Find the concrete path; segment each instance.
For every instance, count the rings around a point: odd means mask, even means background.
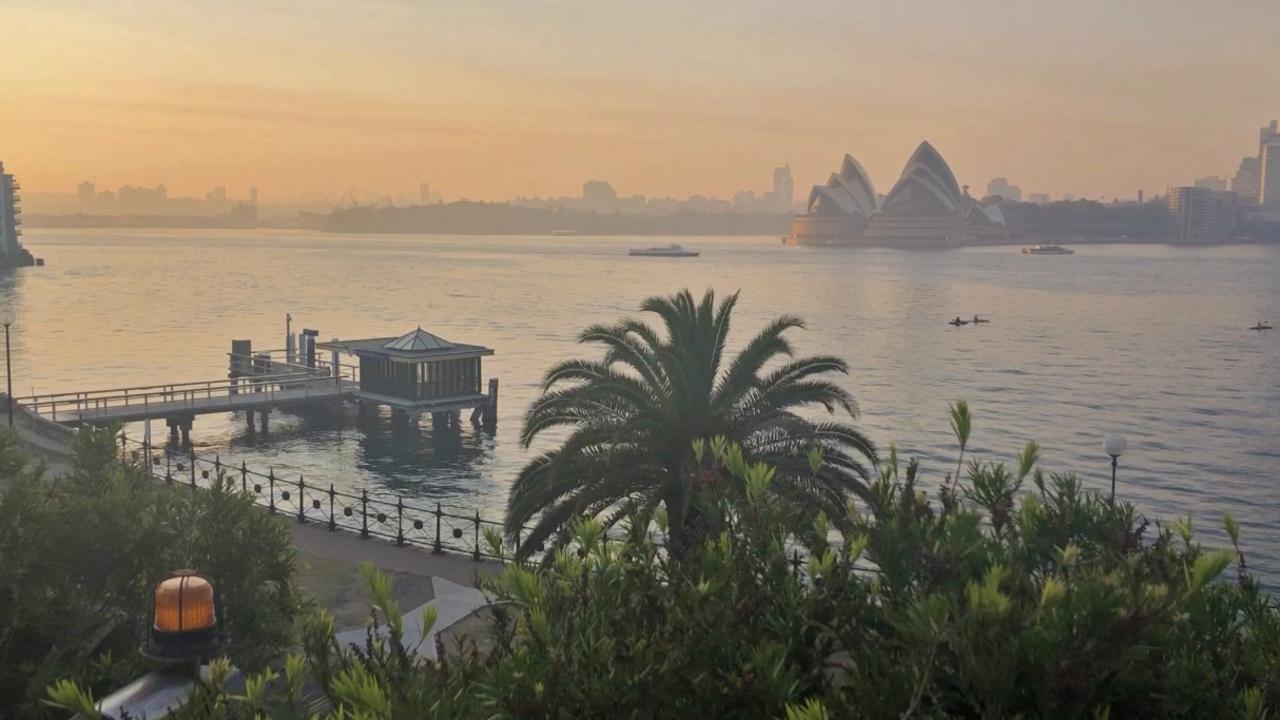
[[[501,571],[502,565],[494,560],[475,561],[468,555],[450,553],[434,554],[428,549],[416,546],[400,546],[374,538],[362,539],[356,534],[340,530],[331,532],[321,524],[294,524],[292,528],[294,545],[301,551],[334,560],[349,562],[355,568],[366,561],[381,569],[422,576],[439,577],[464,586],[475,587],[479,577],[494,575]]]

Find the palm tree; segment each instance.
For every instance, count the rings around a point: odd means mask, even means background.
[[[714,292],[709,289],[698,303],[687,289],[671,297],[649,297],[640,308],[661,318],[665,338],[644,322],[630,319],[585,329],[578,341],[604,346],[601,360],[568,360],[547,372],[541,397],[527,411],[521,441],[526,448],[545,431],[564,428],[570,432],[559,448],[536,457],[524,468],[510,490],[506,523],[508,537],[522,539],[519,555],[525,556],[549,539],[564,541],[568,525],[579,516],[599,517],[607,527],[629,516],[649,517],[661,507],[667,514],[670,544],[678,550],[696,540],[707,478],[694,457],[693,441],[721,436],[740,445],[746,460],[767,462],[777,470],[770,489],[774,499],[806,508],[810,517],[821,509],[838,525],[847,518],[850,493],[866,496],[869,464],[877,462],[873,443],[847,423],[811,421],[796,411],[815,405],[856,419],[858,406],[848,392],[820,376],[847,372],[847,363],[835,357],[817,356],[791,360],[793,349],[784,332],[805,326],[797,316],[781,316],[768,325],[726,366],[723,355],[737,292],[716,306]],[[814,447],[821,449],[823,462],[815,474],[807,457]],[[531,532],[520,537],[522,527],[537,518]]]

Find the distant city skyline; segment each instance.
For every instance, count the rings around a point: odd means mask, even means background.
[[[975,188],[993,177],[1017,178],[1019,186],[1055,196],[1116,197],[1231,171],[1255,139],[1257,123],[1277,115],[1280,3],[1235,3],[1215,8],[1187,0],[1019,5],[1005,2],[888,4],[821,0],[798,7],[746,0],[728,17],[721,6],[659,0],[640,6],[599,3],[437,5],[379,0],[356,12],[332,0],[180,6],[165,2],[84,3],[73,0],[8,0],[0,76],[9,110],[0,115],[0,155],[32,192],[70,192],[86,177],[105,187],[165,184],[173,196],[200,197],[211,184],[260,188],[265,197],[288,202],[319,193],[339,196],[351,187],[415,194],[424,172],[453,199],[499,200],[518,195],[574,195],[585,179],[603,178],[638,195],[731,197],[775,157],[788,159],[797,187],[823,182],[833,154],[854,153],[879,185],[889,185],[919,138],[927,136]]]

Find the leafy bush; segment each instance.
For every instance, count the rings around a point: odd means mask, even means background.
[[[369,572],[375,623],[392,629],[386,640],[371,630],[363,648],[336,646],[331,619],[320,615],[306,631],[306,665],[342,718],[759,717],[817,720],[830,717],[1004,717],[1245,718],[1261,720],[1280,708],[1280,609],[1247,572],[1233,519],[1223,520],[1234,547],[1216,551],[1197,544],[1186,521],[1152,525],[1127,505],[1114,506],[1069,475],[1041,473],[1034,443],[1024,448],[1015,467],[971,459],[932,501],[921,487],[917,463],[900,464],[892,449],[872,484],[866,512],[850,510],[852,529],[837,541],[824,514],[798,534],[785,506],[770,502],[771,467],[746,462],[734,446],[715,440],[700,445],[718,479],[709,486],[724,520],[717,535],[687,555],[673,557],[655,543],[646,524],[632,524],[624,538],[610,539],[595,519],[578,520],[573,541],[546,566],[512,565],[486,585],[498,601],[485,650],[467,640],[430,662],[403,646],[401,617],[384,576]],[[234,718],[260,711],[298,717],[299,705],[286,694],[271,701],[229,698],[214,686],[205,690]],[[76,701],[74,685],[55,689],[69,706]],[[793,560],[801,547],[807,558],[799,567]],[[193,709],[195,718],[224,717]],[[1234,581],[1220,577],[1234,565]]]
[[[220,618],[235,638],[229,656],[245,668],[258,668],[288,643],[300,597],[293,580],[294,563],[287,524],[253,507],[252,499],[227,486],[200,493],[157,485],[138,468],[118,462],[113,431],[85,429],[76,435],[70,467],[60,479],[45,478],[41,467],[31,467],[18,451],[12,434],[0,434],[0,650],[0,704],[9,716],[39,716],[46,712],[38,702],[49,682],[67,676],[97,691],[119,686],[141,671],[137,648],[148,624],[152,587],[173,569],[197,567],[220,589]]]

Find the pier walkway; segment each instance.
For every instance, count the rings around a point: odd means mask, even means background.
[[[358,382],[343,376],[334,376],[321,372],[291,372],[242,378],[64,393],[16,398],[19,404],[49,420],[63,424],[123,422],[244,410],[266,410],[279,407],[341,399],[358,392]]]

